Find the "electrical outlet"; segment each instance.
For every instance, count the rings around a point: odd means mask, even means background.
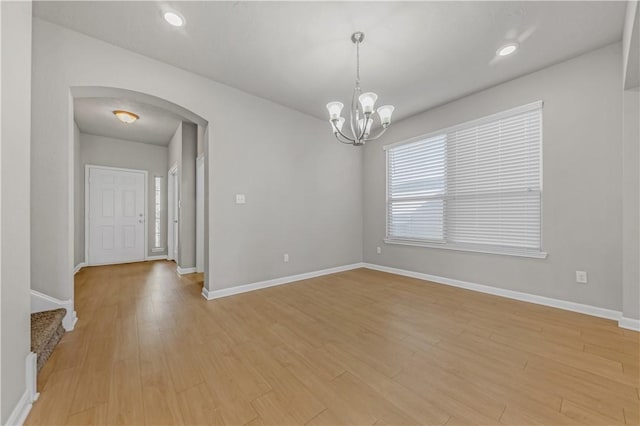
[[[244,204],[246,203],[246,199],[245,194],[236,194],[236,204]]]
[[[576,281],[577,283],[586,284],[587,282],[587,272],[585,271],[576,271]]]
[[[284,254],[283,257],[283,261],[286,262],[284,263],[289,262],[289,256],[288,254]]]
[[[376,250],[377,254],[381,254],[382,252],[381,247],[377,247]]]

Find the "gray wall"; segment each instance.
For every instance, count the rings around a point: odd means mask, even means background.
[[[168,170],[175,165],[179,169],[181,166],[182,144],[182,123],[180,123],[177,128],[172,138],[169,143],[168,148]]]
[[[84,170],[80,154],[81,145],[80,140],[80,131],[75,120],[74,123],[73,145],[74,165],[74,192],[76,195],[74,198],[74,265],[78,265],[85,262],[85,241],[84,190]]]
[[[67,155],[70,145],[69,88],[76,86],[119,87],[154,95],[182,106],[210,122],[205,143],[208,192],[206,202],[208,229],[207,288],[213,290],[362,261],[362,152],[336,143],[325,122],[188,72],[37,19],[33,21],[34,51],[32,149],[33,288],[55,297],[65,299],[73,296],[73,253],[58,249],[74,243],[68,231],[68,219],[73,213],[69,207],[71,163]],[[247,194],[247,205],[235,205],[235,193]],[[290,263],[283,263],[283,253],[290,253]],[[251,125],[247,126],[247,117],[252,117]]]
[[[364,260],[368,262],[607,308],[621,310],[621,218],[622,98],[621,45],[615,44],[458,100],[394,124],[383,139],[366,147],[364,157]],[[382,146],[531,102],[544,100],[543,161],[543,249],[548,252],[548,259],[535,259],[384,244],[385,228],[385,157]],[[587,285],[575,284],[575,270],[587,270],[589,281]],[[376,246],[382,246],[382,255],[376,255]]]
[[[164,251],[153,252],[155,207],[155,199],[154,176],[161,176],[163,180],[163,192],[166,194],[167,160],[168,151],[167,147],[141,143],[80,133],[80,155],[82,167],[82,172],[79,178],[79,194],[82,215],[81,215],[83,226],[84,222],[85,189],[84,172],[86,165],[96,165],[143,170],[148,171],[147,194],[148,198],[147,202],[148,256],[156,256],[166,254],[167,206],[166,195],[162,199],[161,231]]]
[[[0,335],[0,423],[5,424],[25,390],[25,359],[30,350],[30,222],[30,174],[31,68],[32,2],[4,2],[0,3],[0,24],[1,80],[2,93],[0,137],[0,308],[2,321]]]
[[[623,221],[622,225],[623,235],[623,302],[622,311],[625,318],[640,319],[640,249],[639,245],[640,239],[640,175],[639,171],[640,157],[640,93],[637,88],[632,91],[625,91],[623,95],[623,154],[622,158],[623,182]]]

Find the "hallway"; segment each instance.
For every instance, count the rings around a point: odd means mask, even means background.
[[[138,263],[84,268],[75,277],[76,308],[79,320],[75,330],[65,335],[38,377],[38,391],[42,393],[27,420],[27,424],[145,424],[176,424],[181,417],[176,393],[202,381],[195,377],[196,351],[188,350],[202,343],[203,320],[206,306],[200,294],[202,286],[202,273],[179,277],[175,271],[175,263],[168,261]],[[181,380],[172,385],[172,374]]]

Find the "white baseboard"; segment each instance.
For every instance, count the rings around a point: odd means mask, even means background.
[[[28,390],[25,390],[23,394],[11,413],[6,423],[7,426],[22,426],[28,415],[31,410],[33,401],[30,401],[29,394]]]
[[[153,256],[147,256],[145,261],[167,260],[167,255],[155,255]]]
[[[620,327],[640,332],[640,320],[623,317],[620,311],[613,310],[579,303],[490,286],[428,274],[368,263],[356,263],[348,265],[263,281],[217,290],[209,290],[203,287],[202,295],[206,300],[211,300],[289,283],[359,268],[365,268],[409,277],[484,293],[551,307],[617,321]]]
[[[80,262],[80,263],[76,265],[73,271],[73,273],[74,275],[78,273],[82,268],[87,266],[88,265],[84,262]]]
[[[618,322],[619,326],[619,327],[627,329],[636,331],[640,331],[640,320],[638,319],[634,319],[625,317],[621,317]]]
[[[26,356],[26,374],[25,378],[26,388],[16,405],[9,416],[6,423],[7,426],[22,426],[32,408],[33,403],[39,396],[36,385],[37,371],[37,357],[35,353],[31,352]]]
[[[60,308],[64,308],[67,312],[62,322],[66,331],[71,331],[73,330],[78,319],[74,307],[74,303],[73,299],[64,300],[60,300],[31,289],[30,293],[31,295],[31,313],[41,312]]]
[[[513,299],[566,310],[598,317],[620,321],[622,317],[621,312],[613,310],[557,299],[521,292],[453,279],[444,277],[421,273],[390,267],[367,263],[365,263],[364,267],[371,269],[433,282],[466,289]]]
[[[182,268],[179,266],[178,265],[176,270],[179,275],[182,275],[194,273],[196,272],[196,267]]]
[[[208,290],[203,287],[202,294],[205,299],[210,300],[234,295],[280,285],[308,279],[321,276],[350,270],[364,267],[364,263],[355,263],[357,264],[352,264],[300,274],[283,277],[227,288],[216,290]]]

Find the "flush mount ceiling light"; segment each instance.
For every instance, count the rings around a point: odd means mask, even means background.
[[[171,25],[177,27],[182,27],[184,24],[184,18],[178,14],[174,12],[169,11],[164,13],[164,19]]]
[[[120,121],[126,124],[130,124],[134,122],[139,119],[138,115],[128,111],[122,110],[114,110],[113,113]]]
[[[510,43],[505,45],[501,47],[496,51],[496,55],[499,56],[507,56],[514,53],[518,48],[519,47],[518,43],[513,42],[515,43]]]
[[[344,106],[341,102],[336,101],[328,103],[326,107],[329,113],[330,121],[334,135],[340,142],[356,146],[360,146],[364,145],[366,141],[377,139],[384,133],[389,126],[391,121],[391,116],[394,110],[394,106],[390,105],[385,105],[380,107],[376,110],[374,109],[377,98],[376,94],[372,92],[361,93],[360,82],[360,70],[359,47],[364,38],[363,32],[355,32],[351,37],[352,42],[356,45],[356,76],[350,111],[350,123],[351,137],[345,135],[342,131],[345,118],[341,116],[341,112]],[[374,136],[370,136],[370,132],[374,119],[374,112],[378,114],[382,128],[378,134]]]

